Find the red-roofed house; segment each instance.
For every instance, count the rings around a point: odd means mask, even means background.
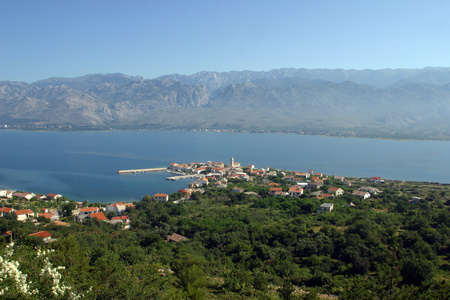
[[[3,217],[10,213],[11,212],[15,210],[12,208],[6,207],[2,207],[0,210],[0,217]]]
[[[69,223],[68,223],[60,221],[54,221],[53,225],[54,224],[60,226],[68,226],[71,224]]]
[[[191,190],[187,189],[184,189],[176,191],[179,193],[182,193],[182,197],[187,198],[185,199],[189,199],[191,195]]]
[[[80,211],[80,215],[85,215],[94,213],[98,213],[99,212],[99,208],[97,207],[84,207],[86,208],[81,208]]]
[[[284,176],[284,180],[289,181],[294,181],[295,177],[296,176]]]
[[[34,212],[30,209],[25,209],[23,210],[16,210],[15,212],[18,221],[24,221],[35,216]]]
[[[158,193],[154,195],[153,195],[152,199],[156,201],[160,201],[165,202],[169,200],[169,195],[164,193]]]
[[[120,216],[116,217],[113,217],[111,221],[112,224],[120,223],[124,224],[128,224],[130,223],[130,219],[129,216]]]
[[[39,217],[43,217],[52,221],[57,221],[59,218],[59,216],[51,213],[45,212],[46,213],[41,213],[40,212]]]
[[[129,216],[119,216],[117,217],[113,217],[112,220],[121,220],[128,221],[130,220]]]
[[[295,176],[303,178],[309,178],[310,176],[310,174],[305,172],[295,172]]]
[[[20,192],[16,192],[12,194],[14,198],[15,197],[24,199],[29,200],[35,196],[36,195],[32,193]]]
[[[333,197],[333,194],[323,193],[320,195],[322,196],[316,197],[320,199],[323,198],[329,198]]]
[[[63,196],[59,194],[49,193],[51,194],[47,194],[46,196],[47,200],[56,200],[61,197]]]
[[[303,188],[299,186],[291,186],[289,189],[289,196],[293,198],[297,198],[303,195]]]
[[[208,169],[207,168],[203,166],[203,167],[196,168],[195,170],[197,174],[201,174],[199,173],[204,172]]]
[[[93,213],[89,214],[89,218],[93,219],[95,218],[101,221],[106,221],[107,219],[103,212],[96,212],[98,213]]]
[[[384,180],[380,177],[372,177],[371,180],[372,183],[384,183]]]
[[[344,194],[344,190],[342,188],[336,187],[329,187],[327,191],[328,193],[333,194],[336,196],[339,196]]]
[[[32,198],[35,198],[37,200],[45,200],[46,198],[46,196],[42,195],[36,195]]]
[[[47,231],[39,231],[41,232],[34,233],[29,235],[29,236],[33,236],[42,238],[44,241],[44,242],[48,243],[51,239],[51,234]]]
[[[200,178],[202,179],[198,179],[197,182],[198,182],[200,186],[208,185],[209,181],[207,178]]]
[[[278,192],[278,193],[281,192],[282,192],[282,188],[280,187],[271,187],[269,193],[270,194],[274,195],[275,194]]]
[[[240,193],[244,192],[244,189],[239,187],[233,187],[232,190],[232,192],[236,193]]]

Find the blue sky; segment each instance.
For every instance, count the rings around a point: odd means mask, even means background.
[[[30,82],[51,77],[73,77],[96,73],[120,73],[147,78],[155,78],[161,75],[174,73],[191,74],[201,71],[240,71],[244,70],[263,71],[284,67],[305,68],[379,69],[388,68],[421,68],[429,66],[450,67],[450,1],[429,0],[425,1],[413,0],[362,0],[258,1],[248,0],[198,1],[84,0],[13,0],[0,0],[0,80],[22,81]]]

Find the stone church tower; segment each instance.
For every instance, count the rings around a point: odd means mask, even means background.
[[[230,168],[234,167],[234,159],[232,156],[230,160],[230,165],[229,166]]]

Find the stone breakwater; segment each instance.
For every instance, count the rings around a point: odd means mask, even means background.
[[[164,171],[168,169],[164,167],[165,168],[156,168],[138,169],[122,170],[118,170],[117,173],[119,174],[136,173],[153,172],[155,172]]]

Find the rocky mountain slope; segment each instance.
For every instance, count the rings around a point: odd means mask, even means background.
[[[400,133],[416,137],[429,137],[442,138],[450,135],[450,68],[426,68],[409,70],[334,70],[280,69],[267,72],[202,72],[188,76],[182,75],[169,75],[151,80],[119,74],[97,74],[74,78],[52,78],[29,84],[20,82],[0,82],[0,124],[30,128],[34,126],[69,125],[82,129],[86,126],[95,126],[99,128],[147,128],[182,129],[259,130],[374,136],[388,136]]]

